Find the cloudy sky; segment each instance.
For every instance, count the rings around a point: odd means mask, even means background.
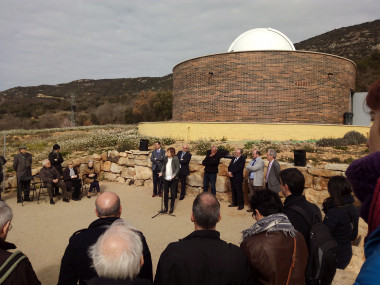
[[[64,83],[79,79],[123,78],[149,76],[161,76],[171,73],[174,66],[182,61],[204,55],[226,52],[234,39],[242,33],[253,28],[270,27],[278,30],[287,35],[293,44],[335,29],[380,19],[380,0],[272,0],[151,0],[0,0],[0,91],[13,87]]]

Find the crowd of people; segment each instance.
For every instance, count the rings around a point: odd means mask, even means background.
[[[365,261],[354,284],[377,284],[378,268],[380,264],[380,145],[380,79],[370,89],[366,101],[371,111],[373,121],[368,142],[370,154],[350,164],[346,172],[347,177],[339,176],[332,177],[327,184],[329,196],[323,203],[324,218],[316,205],[306,200],[304,195],[305,183],[304,175],[296,168],[280,169],[274,149],[267,152],[269,164],[266,174],[259,150],[253,150],[252,159],[247,166],[241,149],[237,148],[228,168],[228,175],[231,181],[232,203],[228,206],[244,209],[244,198],[242,194],[243,172],[246,168],[249,187],[249,211],[255,221],[251,227],[242,231],[242,240],[240,247],[222,240],[216,226],[222,217],[215,187],[219,162],[222,157],[215,146],[210,149],[202,163],[205,167],[203,192],[197,195],[192,205],[191,220],[194,224],[194,231],[182,239],[169,244],[160,255],[154,278],[151,254],[144,235],[121,217],[122,208],[119,196],[111,192],[100,193],[92,161],[84,172],[92,190],[99,192],[95,204],[97,218],[88,228],[77,231],[72,236],[62,258],[58,284],[131,284],[331,284],[337,268],[345,269],[352,258],[352,242],[357,238],[359,215],[368,223],[368,234],[365,239]],[[191,157],[186,144],[176,155],[173,148],[163,150],[157,141],[151,157],[154,186],[153,197],[164,195],[164,212],[168,212],[169,192],[170,188],[170,213],[174,211],[178,180],[185,184]],[[12,209],[4,202],[0,200],[0,284],[40,284],[27,257],[20,251],[8,252],[16,246],[5,241],[12,226]],[[59,146],[55,145],[51,157],[43,162],[40,175],[48,190],[51,201],[60,188],[66,201],[68,188],[77,197],[79,187],[78,174],[70,162],[64,172],[60,166],[63,160],[59,153]],[[18,186],[17,199],[29,201],[29,196],[32,156],[26,152],[26,146],[20,146],[20,153],[15,156],[14,165],[17,174]],[[352,190],[362,203],[360,213],[353,204]],[[185,199],[186,187],[181,186],[180,198]],[[280,191],[285,198],[282,203],[279,195]]]
[[[64,161],[62,154],[60,152],[60,146],[55,144],[47,159],[43,160],[42,167],[39,172],[38,178],[42,184],[47,190],[50,201],[50,204],[55,205],[54,197],[61,195],[60,188],[63,196],[62,202],[69,202],[69,193],[71,193],[72,200],[77,201],[81,200],[82,195],[81,191],[83,182],[89,184],[89,189],[87,193],[87,198],[91,198],[92,191],[96,189],[98,195],[100,195],[100,189],[97,177],[98,174],[95,169],[93,160],[89,160],[86,166],[81,173],[74,166],[72,161],[67,161],[67,167],[63,170],[62,164]],[[24,201],[31,201],[30,194],[31,186],[31,182],[37,178],[32,176],[32,154],[28,153],[26,145],[19,145],[19,153],[14,157],[13,168],[16,172],[17,184],[17,203],[21,203]],[[7,161],[0,159],[1,166]]]

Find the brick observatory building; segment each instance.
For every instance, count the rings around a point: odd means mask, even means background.
[[[270,29],[253,29],[242,34],[231,45],[228,52],[195,58],[180,63],[173,68],[173,121],[211,122],[287,123],[326,124],[344,124],[344,113],[352,112],[352,97],[355,87],[356,65],[350,60],[334,55],[314,52],[296,51],[293,45],[287,37],[278,31]]]

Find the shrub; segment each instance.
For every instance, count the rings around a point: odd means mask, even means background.
[[[219,152],[220,152],[223,157],[229,154],[231,154],[231,153],[234,149],[233,147],[227,144],[223,145],[218,145],[218,147],[217,147]]]
[[[122,152],[131,150],[138,149],[138,145],[139,147],[137,140],[132,138],[127,138],[123,140],[122,140],[117,144],[117,148],[116,148],[118,152]]]
[[[356,140],[357,142],[357,144],[361,144],[365,143],[367,139],[366,138],[364,135],[358,132],[353,130],[353,131],[348,132],[344,135],[343,139]]]
[[[340,158],[336,157],[334,157],[326,160],[327,162],[336,163],[341,163],[342,162]]]
[[[221,139],[222,142],[226,142],[227,140],[227,139],[224,135]]]
[[[255,142],[253,141],[249,141],[245,143],[243,148],[246,149],[250,150],[254,147],[252,146],[255,145]]]
[[[346,146],[334,146],[335,149],[340,150],[344,150],[344,151],[348,149],[348,147]]]
[[[355,145],[359,143],[354,139],[335,138],[322,138],[316,142],[317,146],[324,147],[331,147],[340,146]]]
[[[265,148],[265,152],[266,154],[268,150],[271,149],[275,150],[277,154],[281,152],[281,150],[279,146],[274,144],[272,144],[268,146]]]
[[[195,144],[193,148],[196,152],[196,154],[201,155],[206,155],[208,149],[209,150],[211,147],[211,142],[202,140],[199,140],[195,142]]]
[[[163,137],[165,138],[161,138],[161,143],[164,145],[171,145],[175,143],[175,140],[171,138],[167,137]]]

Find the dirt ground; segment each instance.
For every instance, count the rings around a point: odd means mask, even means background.
[[[6,240],[13,243],[28,256],[39,279],[44,284],[56,284],[58,279],[60,263],[61,259],[70,237],[75,231],[85,228],[96,218],[94,210],[95,195],[90,199],[85,197],[80,201],[72,201],[65,203],[60,200],[54,205],[50,205],[48,201],[36,201],[24,203],[24,206],[16,203],[16,196],[14,192],[4,194],[3,198],[12,207],[14,216],[12,223],[13,227]],[[128,220],[138,229],[144,233],[152,255],[153,267],[155,272],[160,254],[170,242],[175,241],[186,236],[194,230],[194,226],[190,219],[192,203],[195,197],[194,195],[189,195],[182,201],[176,200],[174,213],[175,217],[167,215],[162,215],[152,218],[161,208],[161,198],[151,198],[152,189],[129,186],[122,184],[107,182],[101,182],[101,191],[112,191],[120,195],[122,206],[122,218]],[[221,234],[221,238],[229,242],[239,245],[241,240],[241,231],[251,226],[255,222],[250,214],[245,211],[238,211],[234,208],[228,208],[228,202],[221,202],[221,209],[222,218],[216,227]],[[333,284],[352,284],[356,275],[346,271],[338,271]]]

